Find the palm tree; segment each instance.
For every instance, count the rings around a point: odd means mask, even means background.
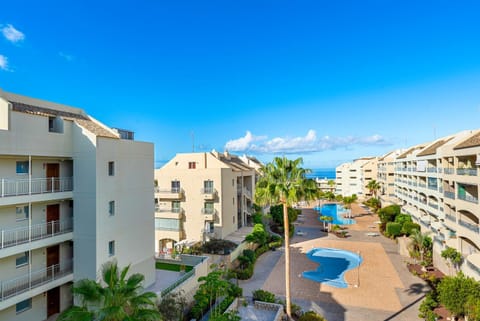
[[[345,208],[348,209],[349,213],[349,217],[351,218],[351,206],[356,200],[356,196],[355,194],[351,196],[345,196],[342,201]]]
[[[427,255],[430,250],[431,243],[431,239],[428,233],[423,233],[419,230],[417,229],[413,229],[410,235],[411,242],[410,245],[414,254],[418,255],[419,253],[420,257],[420,260],[422,265],[422,269],[424,269],[427,263],[425,260],[425,255],[426,253]]]
[[[304,161],[301,157],[294,160],[290,160],[283,157],[275,157],[272,162],[267,164],[260,169],[262,175],[257,184],[256,189],[255,202],[262,205],[270,205],[283,204],[284,229],[285,247],[286,303],[287,317],[291,319],[290,285],[290,260],[288,207],[294,203],[303,200],[314,200],[318,194],[318,190],[314,180],[305,178],[307,174],[311,171],[300,167]]]
[[[371,180],[366,186],[366,188],[368,188],[370,192],[375,198],[377,197],[377,193],[381,186],[376,180]]]
[[[93,280],[87,279],[80,280],[72,287],[72,292],[79,300],[81,306],[73,306],[59,315],[57,321],[94,321],[98,320],[109,321],[138,321],[142,320],[153,321],[160,320],[160,315],[156,306],[156,294],[152,292],[142,292],[143,289],[141,285],[144,280],[144,275],[136,273],[131,275],[127,278],[129,266],[125,267],[120,272],[116,261],[104,263],[101,270],[102,278],[102,284]]]
[[[327,183],[330,188],[330,191],[333,193],[334,192],[336,183],[335,180],[330,179]]]

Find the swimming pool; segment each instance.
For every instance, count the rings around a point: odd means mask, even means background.
[[[307,258],[319,264],[319,267],[313,271],[306,271],[302,273],[302,277],[321,283],[324,283],[339,288],[347,288],[348,285],[344,279],[344,275],[347,271],[358,267],[363,261],[362,257],[358,254],[349,251],[330,248],[314,248],[307,253]]]
[[[314,209],[319,212],[320,217],[321,216],[328,216],[333,217],[333,221],[329,222],[332,224],[347,225],[356,224],[355,220],[343,217],[342,213],[346,213],[346,211],[341,204],[329,203],[325,204],[320,207],[315,207]]]

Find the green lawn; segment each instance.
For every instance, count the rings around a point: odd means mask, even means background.
[[[156,269],[163,270],[174,271],[179,272],[180,270],[181,265],[179,264],[168,263],[160,262],[156,262]],[[185,272],[188,272],[192,270],[194,268],[191,266],[185,266]]]

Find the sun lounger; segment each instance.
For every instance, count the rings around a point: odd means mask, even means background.
[[[374,232],[370,232],[365,234],[368,236],[370,236],[375,237],[381,235],[378,233]]]

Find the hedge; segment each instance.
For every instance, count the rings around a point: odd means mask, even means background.
[[[400,223],[392,222],[388,222],[386,226],[386,232],[387,236],[391,237],[395,237],[400,235],[401,234],[402,226]]]

